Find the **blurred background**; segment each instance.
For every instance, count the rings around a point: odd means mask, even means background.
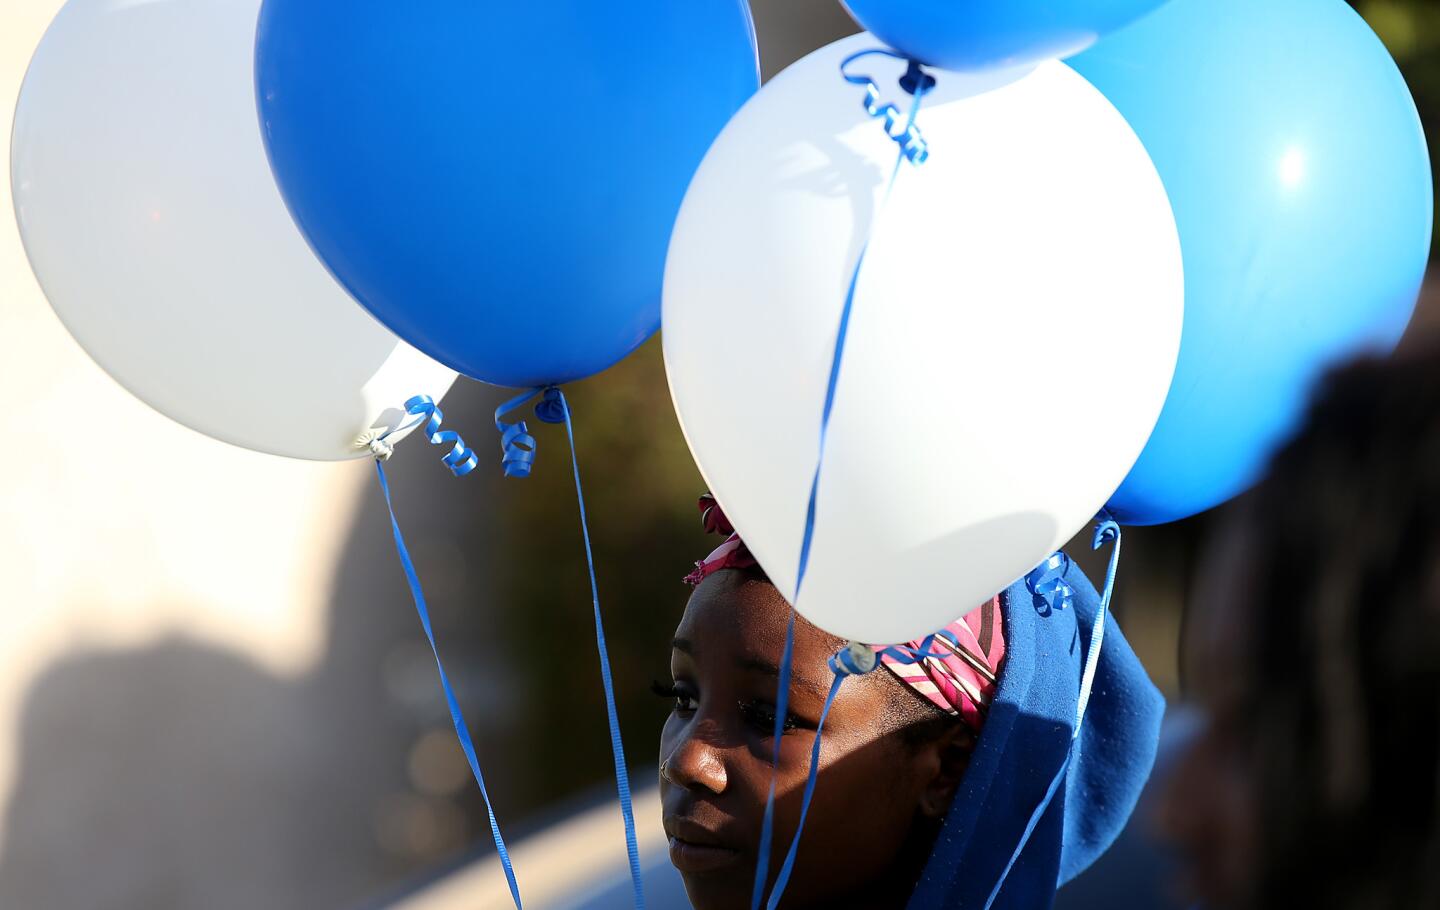
[[[110,381],[62,330],[31,276],[13,223],[0,218],[0,382],[12,429],[0,459],[0,909],[403,908],[410,910],[505,906],[482,807],[453,734],[368,465],[289,462],[223,446],[162,419]],[[402,446],[391,463],[397,503],[448,659],[532,907],[627,907],[623,851],[574,494],[561,436],[542,428],[538,468],[529,480],[504,480],[498,469],[453,479],[423,446]],[[668,678],[668,641],[688,593],[680,579],[708,548],[693,503],[702,488],[671,410],[656,341],[619,366],[571,391],[623,728],[639,791],[653,785],[657,734],[668,707],[648,691],[651,680]],[[1187,593],[1213,515],[1127,534],[1115,611],[1152,675],[1173,700],[1184,690],[1177,654]],[[1404,68],[1434,142],[1440,122],[1440,7],[1431,0],[1370,0],[1356,3]],[[766,77],[810,50],[857,30],[835,0],[752,0]],[[5,0],[0,18],[0,119],[8,123],[25,65],[60,0]],[[485,453],[492,409],[507,393],[463,380],[446,400],[447,421]],[[654,907],[679,906],[652,795],[641,791],[637,811]],[[1116,906],[1100,875],[1067,894],[1070,906]],[[1428,293],[1409,339],[1440,332],[1440,300]],[[9,181],[1,181],[0,208],[9,209]]]

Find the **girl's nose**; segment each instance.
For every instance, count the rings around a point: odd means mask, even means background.
[[[689,790],[703,789],[718,795],[724,791],[728,783],[728,776],[722,750],[708,740],[702,724],[692,724],[691,728],[661,764],[660,772],[662,777],[671,783]]]

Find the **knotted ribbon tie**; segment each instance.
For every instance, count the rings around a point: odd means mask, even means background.
[[[868,56],[883,56],[906,61],[907,69],[899,84],[904,91],[918,99],[936,85],[935,78],[923,70],[918,63],[894,52],[882,49],[872,49],[851,54],[841,64],[841,75],[847,82],[865,87],[864,109],[870,116],[883,119],[886,133],[901,147],[902,155],[913,164],[923,164],[929,157],[928,144],[915,124],[913,112],[907,118],[898,107],[889,103],[882,104],[879,87],[870,76],[862,74],[850,74],[845,71],[853,62]]]
[[[1032,597],[1034,607],[1041,616],[1049,616],[1052,612],[1068,610],[1073,604],[1074,590],[1066,579],[1071,565],[1070,557],[1062,551],[1053,554],[1025,576],[1025,584]]]

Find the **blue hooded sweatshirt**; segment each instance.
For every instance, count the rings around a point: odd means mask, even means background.
[[[1072,561],[1063,576],[1073,591],[1069,607],[1032,594],[1023,580],[1007,589],[1000,600],[1007,641],[1006,655],[983,729],[951,808],[908,906],[909,910],[984,910],[997,883],[1003,882],[990,910],[1049,910],[1057,888],[1081,873],[1111,845],[1127,822],[1153,765],[1165,703],[1111,617],[1107,622],[1090,700],[1062,783],[1026,841],[1024,833],[1072,748],[1082,670],[1100,600],[1093,586]],[[1018,856],[1007,876],[1006,869],[1019,848]]]

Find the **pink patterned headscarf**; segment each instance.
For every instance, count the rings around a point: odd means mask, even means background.
[[[892,651],[873,645],[886,669],[936,707],[957,718],[978,733],[997,686],[997,679],[1006,648],[998,596],[951,623],[940,635],[904,643],[898,650],[911,652],[919,658],[912,662]],[[711,494],[701,496],[698,503],[706,531],[727,536],[724,542],[700,562],[684,581],[695,586],[719,570],[760,568],[758,564]]]

